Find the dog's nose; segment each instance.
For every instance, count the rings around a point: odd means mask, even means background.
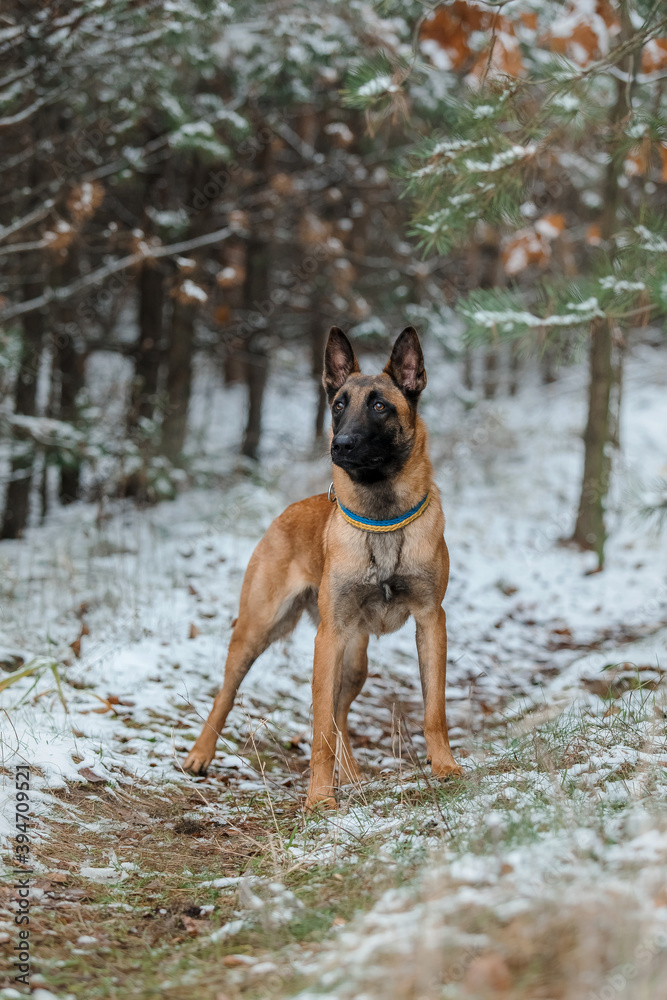
[[[350,453],[354,448],[357,443],[357,436],[349,433],[337,434],[333,439],[331,449],[334,456],[340,457]]]

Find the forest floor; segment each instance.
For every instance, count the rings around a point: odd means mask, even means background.
[[[23,541],[0,547],[0,709],[2,713],[2,833],[7,868],[0,898],[0,938],[9,956],[17,937],[13,875],[15,765],[29,763],[33,865],[30,921],[33,989],[35,998],[197,997],[206,1000],[327,996],[338,1000],[488,997],[657,1000],[667,973],[667,742],[666,734],[667,541],[633,516],[639,487],[665,471],[664,428],[667,423],[667,355],[638,344],[628,360],[605,571],[593,574],[594,559],[560,543],[573,523],[579,484],[585,389],[580,371],[567,371],[551,386],[529,377],[518,396],[473,404],[459,393],[454,365],[432,366],[423,409],[445,507],[453,573],[446,601],[449,623],[448,712],[453,745],[466,777],[440,785],[426,769],[414,635],[410,627],[370,644],[370,680],[350,713],[352,744],[368,780],[341,789],[339,811],[312,816],[303,813],[309,751],[313,627],[307,622],[262,656],[247,678],[208,777],[194,779],[180,769],[218,685],[245,564],[261,532],[285,504],[329,485],[324,446],[313,456],[302,412],[313,400],[294,396],[288,358],[271,381],[261,470],[240,469],[234,457],[243,398],[200,371],[195,404],[191,485],[175,501],[139,511],[129,503],[81,504],[55,511]],[[9,961],[0,975],[0,998],[19,996]],[[109,374],[98,402],[104,408],[120,389]],[[21,659],[33,672],[19,679]]]

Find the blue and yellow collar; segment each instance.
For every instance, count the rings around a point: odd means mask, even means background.
[[[395,518],[384,520],[376,520],[363,517],[354,513],[342,505],[335,495],[332,483],[329,489],[329,498],[332,502],[336,502],[342,515],[348,523],[361,530],[382,533],[395,531],[404,527],[419,517],[427,508],[431,499],[430,491],[414,508]]]

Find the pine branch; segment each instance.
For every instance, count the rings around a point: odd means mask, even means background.
[[[176,244],[155,247],[144,244],[141,250],[111,263],[63,287],[47,289],[42,295],[0,310],[0,324],[7,321],[45,307],[53,301],[61,302],[70,299],[90,287],[95,287],[111,276],[146,260],[182,254],[198,248],[220,242],[233,233],[229,226],[212,233]]]
[[[648,522],[657,532],[661,532],[667,525],[667,478],[659,477],[652,484],[649,489],[641,485],[633,491],[632,503],[635,508],[636,517],[639,521]]]
[[[28,226],[32,223],[40,220],[46,216],[50,211],[54,203],[53,199],[49,199],[37,208],[20,219],[1,229],[0,230],[0,241]]]
[[[370,59],[358,65],[348,76],[345,87],[342,92],[343,104],[349,107],[368,111],[379,103],[392,98],[400,92],[403,82],[410,75],[410,67],[402,61],[392,61],[385,52],[381,51]]]
[[[464,339],[470,346],[525,338],[526,347],[557,341],[565,333],[588,326],[594,319],[606,318],[625,323],[637,316],[645,317],[652,311],[667,312],[667,263],[664,252],[655,252],[654,243],[648,246],[622,241],[614,257],[600,260],[598,274],[574,282],[543,278],[531,295],[531,302],[524,291],[501,289],[475,290],[459,304],[458,311],[466,321]]]
[[[15,114],[0,119],[0,128],[7,128],[24,122],[40,109],[53,103],[66,93],[69,88],[62,84],[60,87],[38,99],[28,106]]]

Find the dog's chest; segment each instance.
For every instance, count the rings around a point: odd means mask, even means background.
[[[386,601],[390,601],[393,594],[405,589],[400,578],[401,557],[403,546],[403,532],[392,532],[390,533],[368,533],[366,537],[367,565],[364,577],[359,582],[366,585],[370,589],[379,589]],[[392,593],[392,582],[395,588]]]
[[[347,627],[353,626],[362,631],[378,635],[395,631],[404,624],[410,613],[410,605],[414,595],[415,579],[404,559],[404,542],[403,531],[387,533],[366,533],[364,540],[363,559],[354,573],[339,579],[335,602],[336,614],[342,624]]]

